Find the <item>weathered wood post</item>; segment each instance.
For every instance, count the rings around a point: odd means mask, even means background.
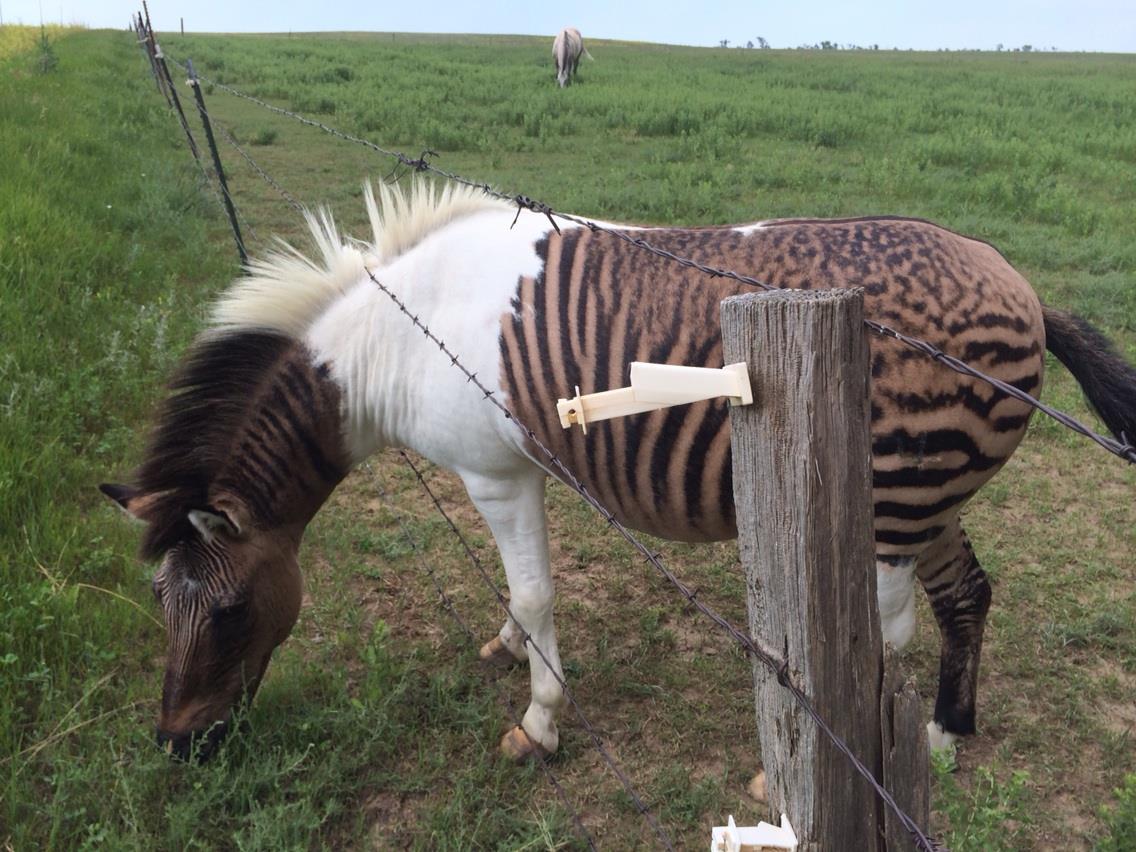
[[[745,570],[751,634],[767,647],[778,649],[789,663],[788,671],[832,729],[845,740],[878,780],[883,780],[881,695],[883,652],[876,598],[871,475],[868,347],[859,290],[758,292],[724,300],[721,309],[725,363],[747,362],[756,403],[730,409],[734,490],[741,558]],[[786,812],[802,841],[801,852],[884,849],[884,808],[876,793],[803,712],[766,666],[755,661],[754,670],[758,728],[772,818]],[[926,815],[913,815],[925,827]]]
[[[139,12],[136,27],[142,49],[150,63],[156,86],[159,92],[169,101],[169,96],[159,73],[157,63],[151,43],[151,36],[146,30],[145,25]]]

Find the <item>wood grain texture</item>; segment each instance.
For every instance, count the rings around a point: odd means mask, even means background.
[[[896,652],[889,644],[885,649],[883,678],[881,690],[881,732],[883,747],[883,783],[898,805],[925,833],[930,827],[930,755],[921,699],[916,690],[914,680],[905,674]],[[885,810],[885,841],[888,852],[906,852],[917,848],[911,836],[890,810]]]
[[[734,487],[741,557],[746,573],[750,632],[788,659],[792,679],[801,686],[821,715],[878,778],[882,771],[879,694],[882,675],[882,644],[876,603],[870,458],[868,345],[862,319],[862,294],[858,290],[786,291],[731,297],[721,307],[725,361],[749,363],[756,404],[731,409]],[[836,750],[762,664],[754,664],[757,719],[772,818],[787,812],[806,851],[882,848],[882,805],[869,785]]]

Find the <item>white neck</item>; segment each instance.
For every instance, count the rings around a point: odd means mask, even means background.
[[[319,360],[327,360],[342,391],[346,444],[354,464],[385,446],[409,446],[442,465],[459,468],[469,454],[480,451],[472,437],[494,427],[498,415],[452,363],[366,274],[311,325],[304,339]],[[520,275],[536,275],[540,263],[533,246],[538,232],[548,226],[534,216],[510,231],[512,210],[487,210],[446,226],[388,265],[374,270],[373,275],[405,304],[410,314],[418,316],[489,389],[497,389],[499,378],[498,340],[501,317],[509,311]]]

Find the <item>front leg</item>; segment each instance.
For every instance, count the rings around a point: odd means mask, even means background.
[[[553,588],[549,561],[548,540],[544,500],[544,473],[532,468],[509,477],[492,478],[479,474],[462,474],[463,481],[474,504],[488,523],[498,547],[504,566],[510,594],[510,608],[517,623],[508,620],[499,637],[501,644],[517,659],[527,655],[530,667],[531,701],[524,715],[521,728],[510,731],[502,741],[501,748],[511,759],[520,760],[555,752],[558,746],[557,716],[565,701],[560,681],[563,677],[557,646],[553,615]]]

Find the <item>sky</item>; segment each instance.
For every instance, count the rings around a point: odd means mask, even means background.
[[[553,35],[564,26],[576,26],[586,38],[604,38],[716,47],[725,38],[734,46],[763,38],[774,48],[786,48],[828,41],[840,44],[923,50],[1012,48],[1030,44],[1034,49],[1136,53],[1136,0],[909,0],[775,0],[685,2],[681,0],[582,0],[569,4],[532,0],[505,2],[458,0],[326,0],[304,3],[281,0],[153,0],[149,6],[155,31],[177,32],[182,16],[187,31],[221,32],[370,31],[484,33]],[[142,0],[0,0],[0,18],[5,23],[81,23],[94,28],[124,28]]]

